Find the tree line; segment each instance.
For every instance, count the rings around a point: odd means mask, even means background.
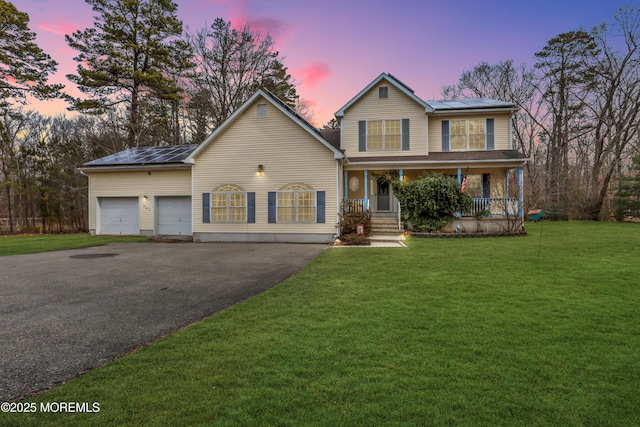
[[[270,35],[252,31],[248,26],[238,29],[219,17],[210,25],[191,33],[184,32],[182,23],[177,17],[177,5],[169,0],[84,0],[93,8],[94,20],[90,27],[65,36],[67,44],[76,52],[77,71],[67,76],[85,96],[75,98],[64,92],[64,85],[47,83],[49,76],[56,72],[58,63],[37,46],[34,33],[29,29],[29,17],[9,2],[0,0],[0,231],[12,233],[37,229],[61,231],[87,229],[86,217],[87,179],[76,169],[87,161],[132,147],[199,143],[260,87],[270,91],[302,114],[312,114],[296,92],[296,85]],[[47,117],[24,108],[30,98],[43,99],[64,98],[69,104],[69,109],[83,114],[73,116]]]
[[[527,200],[529,205],[545,209],[551,218],[597,220],[608,219],[615,209],[610,205],[619,179],[630,173],[638,173],[633,160],[639,156],[640,116],[640,16],[638,6],[622,6],[611,22],[600,25],[589,31],[576,30],[554,36],[535,56],[537,61],[530,67],[523,65],[516,66],[511,59],[494,64],[482,63],[462,73],[458,84],[443,87],[443,96],[453,98],[464,96],[493,98],[514,102],[520,109],[512,121],[515,147],[533,160],[527,164]]]
[[[248,26],[238,29],[222,18],[192,33],[186,32],[177,16],[177,5],[169,0],[84,0],[94,9],[93,25],[65,36],[67,43],[76,53],[77,72],[67,76],[84,95],[76,99],[65,92],[63,85],[48,83],[48,78],[57,71],[57,62],[37,46],[27,15],[5,0],[0,0],[0,232],[86,230],[87,179],[77,170],[84,162],[131,147],[199,143],[260,87],[268,89],[307,119],[313,114],[296,92],[296,85],[270,35],[252,31]],[[457,84],[443,87],[444,98],[485,97],[514,102],[520,109],[512,121],[515,148],[533,159],[526,165],[526,201],[529,207],[543,208],[555,219],[608,219],[613,212],[609,204],[619,179],[632,173],[638,155],[640,99],[639,9],[635,6],[623,6],[610,22],[589,30],[576,30],[554,36],[535,56],[537,61],[531,67],[508,59],[495,64],[481,63],[462,74]],[[30,98],[43,99],[64,98],[78,115],[49,117],[24,109]],[[623,178],[627,194],[639,194],[628,189],[630,180]],[[324,127],[337,127],[334,119]]]

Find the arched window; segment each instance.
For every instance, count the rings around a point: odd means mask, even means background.
[[[316,222],[316,192],[311,186],[301,183],[289,183],[281,188],[278,192],[277,197],[277,222]]]
[[[211,193],[211,222],[246,222],[247,218],[247,194],[240,186],[233,184],[222,184],[215,188]]]

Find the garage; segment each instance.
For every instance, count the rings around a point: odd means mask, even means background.
[[[120,235],[136,235],[140,234],[139,221],[139,203],[137,197],[109,197],[107,198],[99,198],[100,220],[101,229],[99,234]]]
[[[157,226],[157,230],[156,234],[163,235],[192,235],[191,197],[187,196],[177,196],[169,197],[165,196],[156,198]]]

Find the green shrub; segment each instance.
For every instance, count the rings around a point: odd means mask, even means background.
[[[341,237],[342,243],[346,245],[365,245],[369,243],[369,236],[371,232],[372,223],[371,218],[371,212],[367,210],[363,212],[345,212],[343,208],[340,221]],[[363,224],[365,236],[361,236],[357,234],[357,227],[359,224]]]
[[[440,230],[451,220],[455,213],[471,210],[472,200],[470,196],[460,192],[460,185],[456,179],[440,174],[426,174],[414,181],[404,181],[396,180],[392,182],[394,193],[400,203],[402,211],[414,230],[423,232]]]

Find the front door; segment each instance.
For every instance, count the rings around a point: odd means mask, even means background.
[[[377,211],[390,211],[390,198],[389,183],[385,182],[377,181]]]

